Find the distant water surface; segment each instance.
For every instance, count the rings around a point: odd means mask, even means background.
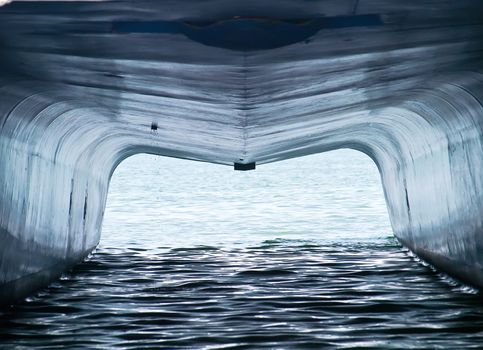
[[[235,172],[227,167],[145,155],[131,157],[121,164],[112,179],[101,244],[90,259],[37,295],[20,304],[0,313],[0,349],[320,349],[329,348],[352,349],[368,348],[451,349],[483,348],[483,307],[480,296],[469,289],[459,286],[418,262],[393,238],[376,167],[367,157],[355,151],[342,150],[261,166],[251,172]]]

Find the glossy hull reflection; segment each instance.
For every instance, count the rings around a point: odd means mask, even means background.
[[[369,154],[380,171],[394,234],[409,248],[438,268],[483,289],[483,2],[479,0],[444,1],[426,0],[317,0],[224,0],[52,1],[16,1],[0,7],[0,228],[12,237],[13,245],[28,253],[17,263],[0,255],[0,286],[5,304],[39,287],[29,276],[40,274],[55,277],[51,261],[66,269],[98,244],[110,178],[117,165],[132,154],[147,153],[206,162],[251,169],[269,163],[348,147]],[[6,285],[19,282],[20,290],[11,293]]]

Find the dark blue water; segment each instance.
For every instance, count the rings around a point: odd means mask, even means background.
[[[233,173],[226,168],[144,156],[130,159],[120,168],[113,179],[101,244],[91,258],[37,295],[0,313],[0,349],[179,349],[307,349],[338,348],[345,349],[378,348],[450,349],[483,348],[483,307],[481,296],[471,289],[460,286],[417,261],[392,236],[375,167],[364,157],[349,150],[266,166],[252,173]]]

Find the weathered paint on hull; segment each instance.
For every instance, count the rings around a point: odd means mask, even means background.
[[[276,7],[272,2],[211,0],[203,2],[185,1],[94,2],[17,2],[0,8],[0,230],[0,301],[5,304],[40,287],[86,256],[98,243],[110,176],[118,164],[129,155],[142,152],[242,167],[342,148],[353,148],[368,154],[379,167],[393,230],[399,240],[422,258],[465,282],[483,288],[483,163],[483,4],[476,0],[452,2],[424,1],[307,1],[277,0]]]

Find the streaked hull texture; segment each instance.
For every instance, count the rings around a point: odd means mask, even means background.
[[[118,164],[127,157],[140,152],[245,167],[341,148],[352,148],[368,154],[379,168],[394,233],[403,244],[435,266],[474,286],[483,287],[483,3],[478,0],[447,1],[443,0],[325,0],[317,1],[148,0],[142,1],[19,1],[0,7],[0,296],[3,304],[23,296],[54,278],[88,254],[98,243],[110,177]]]

